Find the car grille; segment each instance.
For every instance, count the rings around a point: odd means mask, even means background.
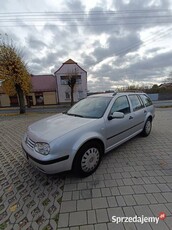
[[[35,145],[35,142],[28,137],[26,139],[26,143],[29,148],[33,149]]]

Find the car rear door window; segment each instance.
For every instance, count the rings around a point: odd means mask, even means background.
[[[115,112],[121,112],[125,114],[130,113],[130,106],[128,100],[126,96],[121,96],[117,98],[114,103],[111,109],[111,110],[110,114],[113,114]]]
[[[144,94],[141,94],[140,96],[142,100],[146,107],[147,107],[153,104],[152,103],[152,102],[150,98]]]
[[[129,95],[129,98],[131,102],[133,109],[133,111],[136,111],[143,108],[144,106],[141,102],[138,96],[136,95]]]

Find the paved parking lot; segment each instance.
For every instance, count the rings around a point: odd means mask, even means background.
[[[92,176],[82,179],[77,178],[70,174],[71,173],[51,176],[44,175],[29,165],[23,157],[21,151],[20,143],[21,137],[29,124],[43,117],[49,116],[51,114],[36,114],[0,117],[0,230],[5,229],[40,229],[47,230],[51,229],[68,230],[87,230],[126,229],[161,230],[172,229],[172,109],[157,109],[152,131],[151,135],[147,138],[137,137],[128,142],[105,156],[98,170]],[[112,217],[128,217],[157,217],[163,211],[167,217],[163,220],[159,220],[158,224],[154,223],[120,223],[112,222]]]

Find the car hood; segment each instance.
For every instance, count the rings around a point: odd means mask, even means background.
[[[64,114],[57,114],[59,115],[52,116],[41,120],[34,123],[28,127],[28,133],[29,137],[35,141],[41,141],[50,142],[57,138],[62,136],[68,133],[69,132],[79,128],[92,122],[96,120],[94,119],[83,118],[71,116]]]

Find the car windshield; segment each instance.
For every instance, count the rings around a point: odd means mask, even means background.
[[[75,104],[72,108],[68,110],[66,114],[73,116],[75,116],[87,118],[101,118],[104,114],[107,107],[112,98],[110,97],[87,97],[87,98],[82,100]]]

